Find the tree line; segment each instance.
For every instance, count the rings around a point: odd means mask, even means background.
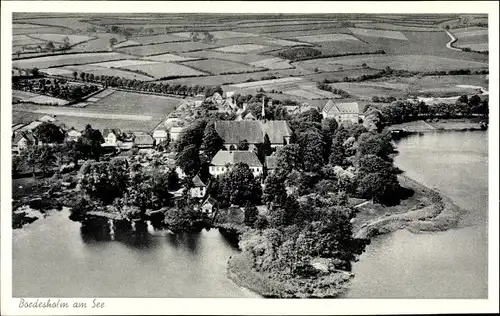
[[[27,79],[13,78],[12,83],[12,89],[26,91],[34,93],[46,95],[74,102],[80,100],[86,96],[100,90],[96,85],[88,84],[83,85],[79,84],[71,84],[65,79],[60,79],[56,78],[52,79],[46,79],[44,78],[35,80]]]

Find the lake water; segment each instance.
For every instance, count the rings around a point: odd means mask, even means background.
[[[232,283],[225,275],[227,258],[238,251],[216,230],[181,236],[149,236],[137,243],[85,241],[80,232],[80,224],[68,220],[69,211],[53,212],[45,219],[37,221],[13,232],[13,296],[18,297],[243,297],[256,297],[252,293]],[[398,144],[399,154],[396,158],[396,164],[406,171],[407,175],[429,186],[435,186],[468,212],[460,228],[444,232],[417,235],[403,231],[375,238],[354,267],[355,277],[347,298],[485,298],[487,294],[487,200],[488,196],[487,143],[487,132],[443,132],[403,138]]]
[[[435,187],[445,195],[450,197],[456,204],[467,211],[459,228],[443,232],[416,234],[403,230],[373,239],[358,263],[354,264],[353,271],[356,276],[347,295],[348,298],[487,298],[488,258],[487,233],[488,211],[488,139],[487,132],[440,132],[409,136],[400,140],[396,146],[400,153],[395,159],[395,164],[405,171],[408,176],[430,187]]]

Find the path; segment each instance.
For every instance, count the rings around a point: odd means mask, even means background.
[[[461,51],[462,50],[451,46],[457,39],[447,30],[444,31],[447,33],[450,38],[450,40],[446,45],[447,48],[453,50],[457,51]]]

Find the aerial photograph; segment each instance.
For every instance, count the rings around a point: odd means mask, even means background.
[[[489,91],[488,14],[408,14],[330,13],[326,14],[158,13],[99,13],[13,12],[12,17],[12,125],[11,142],[12,172],[12,297],[17,298],[94,298],[187,298],[488,299],[488,163]]]

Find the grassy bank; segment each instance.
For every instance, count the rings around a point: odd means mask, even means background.
[[[401,185],[414,191],[414,195],[396,206],[390,207],[383,207],[379,205],[368,203],[358,209],[359,212],[353,223],[355,230],[355,236],[358,238],[368,238],[387,233],[393,232],[399,229],[407,229],[415,233],[430,231],[443,231],[457,226],[462,210],[457,206],[448,198],[441,195],[436,191],[426,187],[419,183],[405,176],[400,176],[400,181]]]
[[[431,120],[427,121],[421,120],[392,125],[388,128],[391,130],[404,130],[409,133],[431,132],[434,131],[460,131],[477,130],[481,130],[481,126],[480,122],[485,120],[482,118],[477,117],[477,118],[444,119],[438,120]]]

